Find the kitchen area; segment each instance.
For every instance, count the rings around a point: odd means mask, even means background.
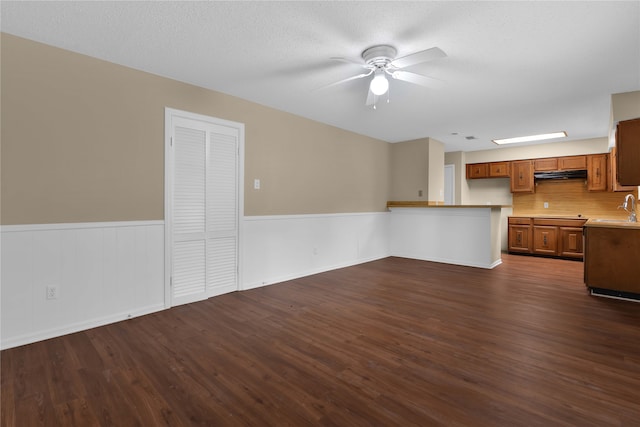
[[[636,207],[640,178],[640,91],[612,94],[608,137],[512,146],[474,151],[444,152],[443,144],[431,138],[393,144],[391,154],[392,186],[387,208],[390,213],[390,252],[397,256],[491,269],[502,264],[501,255],[505,253],[530,257],[532,264],[541,257],[573,260],[584,264],[584,282],[589,294],[640,301],[640,224],[637,220]],[[447,191],[443,166],[453,177]],[[452,192],[445,203],[443,195],[446,191]]]
[[[640,114],[636,115],[632,109],[622,120],[612,120],[612,130],[606,151],[585,154],[548,157],[534,157],[500,161],[466,163],[465,178],[472,192],[476,182],[507,179],[512,199],[511,211],[504,215],[507,229],[504,252],[533,257],[551,257],[584,262],[584,282],[590,294],[640,301],[640,225],[637,221],[636,204],[640,179]],[[633,100],[640,109],[640,98],[634,96]]]

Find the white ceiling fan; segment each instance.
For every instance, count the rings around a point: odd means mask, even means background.
[[[366,105],[372,105],[375,110],[378,97],[387,93],[387,102],[389,102],[388,92],[389,86],[388,75],[395,79],[427,87],[435,87],[441,85],[441,81],[430,77],[403,70],[403,68],[447,56],[441,49],[434,47],[395,59],[397,52],[395,48],[389,45],[376,45],[363,51],[361,55],[364,63],[357,62],[341,57],[332,57],[331,59],[345,62],[354,63],[369,71],[329,84],[323,88],[332,87],[349,81],[373,76],[370,82]]]

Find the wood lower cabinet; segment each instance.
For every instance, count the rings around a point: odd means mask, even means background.
[[[613,291],[611,292],[599,292],[608,295],[623,296],[627,293],[635,294],[640,298],[640,262],[640,227],[625,227],[585,226],[585,235],[584,277],[586,286],[595,290]]]
[[[583,227],[559,227],[558,230],[559,231],[558,240],[559,245],[558,250],[558,256],[566,258],[570,258],[583,259]]]
[[[545,225],[533,225],[533,253],[541,255],[558,256],[558,227]]]
[[[514,217],[510,217],[508,221],[508,251],[512,253],[531,253],[532,249],[532,220],[528,217],[518,218]]]
[[[579,259],[583,259],[583,226],[587,219],[579,218],[552,218],[530,217],[508,217],[508,252],[513,253]]]

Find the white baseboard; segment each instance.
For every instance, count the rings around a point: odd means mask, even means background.
[[[78,322],[73,324],[65,325],[59,328],[53,328],[39,331],[29,334],[7,338],[2,340],[2,350],[36,342],[77,332],[126,320],[164,310],[165,308],[164,304],[154,306],[142,307],[130,312],[115,313],[107,316],[91,319],[84,322]]]

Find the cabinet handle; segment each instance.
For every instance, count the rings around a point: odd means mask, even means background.
[[[596,176],[599,177],[600,177],[600,171],[598,167],[596,170]]]
[[[546,246],[547,246],[547,237],[545,234],[543,237],[543,245]]]

